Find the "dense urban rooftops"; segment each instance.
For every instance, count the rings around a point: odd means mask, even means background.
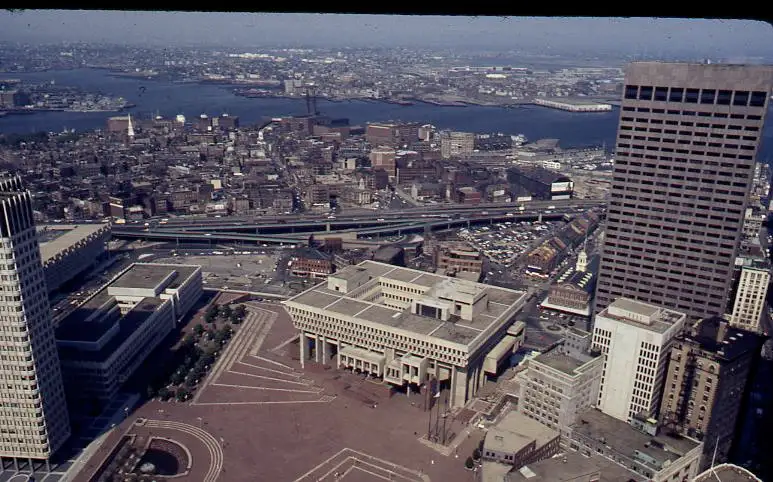
[[[579,414],[577,423],[573,427],[573,432],[606,445],[611,449],[625,456],[635,458],[641,462],[648,458],[655,462],[655,465],[647,463],[652,469],[661,470],[666,461],[673,462],[698,446],[699,442],[677,435],[660,434],[652,436],[638,430],[627,423],[607,415],[596,409],[591,409]],[[646,458],[636,457],[636,453],[645,454]]]

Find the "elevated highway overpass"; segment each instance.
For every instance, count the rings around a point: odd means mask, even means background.
[[[588,209],[605,205],[605,201],[591,200],[567,200],[565,201],[537,201],[517,203],[481,204],[473,206],[443,205],[383,212],[368,211],[361,214],[346,214],[333,219],[326,215],[294,215],[288,220],[289,216],[232,216],[221,218],[196,217],[172,218],[162,223],[157,220],[150,220],[151,230],[195,231],[210,232],[226,230],[237,232],[254,232],[258,234],[279,234],[289,232],[312,232],[319,229],[320,222],[325,224],[324,230],[358,229],[383,226],[398,223],[424,223],[433,218],[468,218],[480,216],[503,216],[510,213],[541,211],[563,212]],[[145,225],[122,225],[120,229],[133,230],[145,230]]]
[[[447,230],[506,221],[556,220],[568,215],[577,214],[577,206],[567,205],[561,208],[556,205],[549,205],[555,209],[535,209],[530,206],[528,210],[513,212],[512,208],[487,211],[479,208],[478,213],[455,217],[443,217],[379,218],[375,220],[354,220],[297,221],[281,223],[210,225],[200,226],[158,225],[154,227],[141,227],[113,226],[113,235],[120,239],[136,239],[166,241],[180,243],[192,242],[215,243],[254,243],[295,244],[303,242],[312,234],[319,239],[332,236],[344,238],[349,244],[370,244],[358,238],[414,234],[427,231]]]

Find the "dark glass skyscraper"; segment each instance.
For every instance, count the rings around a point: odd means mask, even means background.
[[[692,321],[724,313],[750,189],[773,77],[773,67],[763,66],[645,62],[629,64],[626,72],[613,179],[607,216],[607,228],[596,294],[596,314],[618,297],[626,297],[685,312]]]

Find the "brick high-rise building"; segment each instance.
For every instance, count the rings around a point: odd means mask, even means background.
[[[475,145],[475,136],[473,133],[463,132],[442,132],[440,136],[441,144],[441,154],[442,158],[446,159],[454,157],[458,157],[469,156],[473,153]]]
[[[607,227],[596,295],[596,314],[618,297],[627,297],[685,312],[690,321],[724,313],[734,261],[740,243],[743,221],[773,77],[773,68],[766,66],[721,65],[680,63],[636,62],[627,68],[607,221]]]
[[[21,178],[0,175],[0,251],[3,261],[0,265],[0,284],[4,293],[4,299],[0,308],[0,329],[5,334],[2,346],[0,396],[3,408],[0,418],[0,431],[3,435],[0,445],[0,458],[11,459],[17,464],[19,459],[32,465],[34,461],[47,463],[52,454],[61,447],[70,434],[69,420],[54,332],[36,229],[33,219],[31,194],[23,189]]]
[[[736,423],[749,374],[760,351],[764,338],[729,326],[727,321],[717,316],[699,321],[690,332],[677,337],[671,350],[660,411],[660,416],[665,425],[698,440],[705,440],[703,465],[712,460],[716,445],[716,463],[726,462],[736,431]]]
[[[396,151],[392,147],[380,146],[371,150],[369,156],[374,170],[381,169],[387,172],[389,176],[395,176],[396,172]]]

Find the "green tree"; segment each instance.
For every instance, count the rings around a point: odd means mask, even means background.
[[[217,316],[217,312],[216,310],[214,311],[207,311],[205,314],[204,319],[206,323],[212,323],[216,320]]]
[[[190,396],[191,392],[188,389],[181,387],[176,391],[176,396],[177,400],[181,402],[187,400]]]
[[[195,325],[193,331],[197,336],[200,336],[205,330],[203,325],[199,323],[200,324]]]
[[[219,312],[222,318],[227,320],[231,317],[232,313],[232,309],[229,305],[225,305],[221,307],[220,308]]]
[[[472,457],[468,457],[465,462],[465,466],[466,468],[471,470],[474,466],[474,462]]]
[[[246,309],[244,305],[239,305],[233,310],[233,314],[241,320],[242,319],[246,316]]]
[[[173,385],[178,385],[182,383],[184,381],[185,375],[178,370],[172,375],[170,379],[170,383]]]
[[[158,396],[164,401],[166,401],[170,399],[173,395],[172,391],[170,390],[166,387],[163,387],[158,390]]]
[[[480,460],[481,456],[481,451],[477,448],[475,448],[472,454],[472,456],[473,460],[477,461]]]

